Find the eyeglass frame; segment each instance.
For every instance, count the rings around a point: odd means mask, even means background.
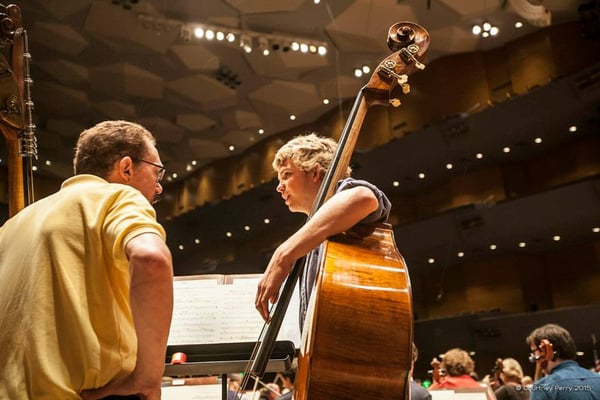
[[[160,183],[164,177],[166,172],[166,167],[163,165],[158,164],[142,159],[137,159],[132,157],[132,161],[145,163],[153,166],[159,168],[159,169],[156,180],[157,183]]]
[[[530,363],[534,364],[539,360],[545,356],[545,353],[543,349],[539,345],[534,349],[530,349],[530,351],[528,359]],[[544,354],[538,355],[535,353],[539,352]]]

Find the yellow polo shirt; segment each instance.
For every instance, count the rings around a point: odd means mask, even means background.
[[[79,175],[66,180],[57,193],[33,203],[8,221],[0,230],[0,370],[0,398],[19,399],[79,399],[77,393],[84,389],[102,386],[117,376],[129,374],[135,366],[137,341],[129,303],[129,271],[124,249],[128,240],[142,233],[154,233],[165,239],[164,229],[157,223],[154,209],[138,190],[125,185],[109,183],[94,175]]]

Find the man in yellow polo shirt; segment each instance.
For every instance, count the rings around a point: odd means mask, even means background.
[[[124,121],[106,121],[80,133],[74,159],[74,176],[64,181],[59,191],[26,207],[0,227],[0,399],[33,399],[37,400],[96,399],[112,395],[136,395],[144,399],[159,399],[166,347],[172,311],[172,257],[165,243],[165,232],[157,222],[155,212],[151,204],[162,191],[161,181],[164,171],[152,134],[140,125]]]

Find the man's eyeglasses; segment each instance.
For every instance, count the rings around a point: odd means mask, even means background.
[[[530,363],[534,364],[540,359],[544,357],[544,355],[538,355],[533,352],[529,354],[529,358],[528,359]]]
[[[530,363],[534,364],[539,360],[542,358],[544,358],[544,352],[539,346],[535,349],[532,349],[528,359]],[[541,354],[535,354],[538,352],[543,353]]]
[[[159,168],[159,170],[157,174],[157,183],[161,182],[164,177],[166,170],[165,166],[151,162],[141,159],[137,159],[131,158],[135,162],[140,162],[148,164],[153,166]]]

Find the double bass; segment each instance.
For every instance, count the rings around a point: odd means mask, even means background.
[[[395,244],[390,224],[381,224],[376,226],[359,225],[326,241],[320,256],[320,265],[305,321],[294,387],[294,400],[344,399],[409,399],[409,385],[413,336],[413,321],[412,296],[407,267]],[[390,26],[387,45],[394,53],[379,63],[368,83],[359,91],[338,143],[338,148],[318,193],[310,216],[333,195],[336,183],[341,179],[349,164],[364,119],[369,108],[375,105],[400,105],[400,100],[390,97],[398,87],[405,94],[409,93],[408,74],[426,67],[422,62],[429,44],[429,35],[422,26],[409,22],[401,22]],[[245,387],[250,379],[260,380],[273,347],[297,280],[304,265],[305,257],[294,264],[258,342],[241,387]]]
[[[31,99],[31,88],[32,82],[29,70],[30,54],[28,49],[27,32],[23,29],[21,12],[19,6],[12,4],[5,6],[0,3],[0,47],[7,47],[10,51],[10,64],[0,52],[0,130],[5,140],[7,150],[9,218],[34,200],[32,161],[37,157],[37,144],[34,132],[35,127],[32,120],[33,103]]]

